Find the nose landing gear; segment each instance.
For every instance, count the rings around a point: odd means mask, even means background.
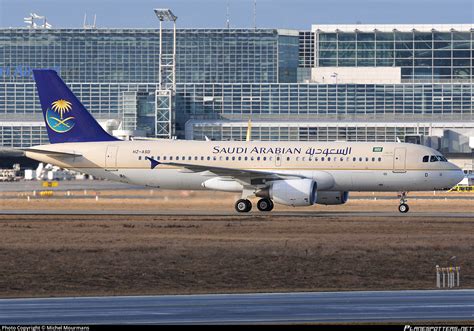
[[[407,213],[409,211],[409,207],[407,203],[407,197],[406,199],[407,193],[408,192],[400,192],[398,196],[399,196],[400,200],[400,203],[398,208],[399,212],[403,213]]]

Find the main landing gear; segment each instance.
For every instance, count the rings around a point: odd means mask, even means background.
[[[236,202],[235,207],[236,211],[241,213],[248,212],[252,209],[252,204],[250,200],[246,199],[240,199]],[[259,211],[270,211],[274,208],[274,204],[271,199],[263,198],[257,202],[257,207]]]
[[[270,211],[273,209],[274,205],[274,204],[271,199],[263,198],[257,202],[257,208],[261,211]]]
[[[399,192],[400,203],[398,208],[401,213],[407,213],[409,210],[409,205],[408,207],[406,196],[407,196],[407,192],[401,192],[400,194]]]

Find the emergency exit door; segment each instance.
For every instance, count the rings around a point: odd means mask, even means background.
[[[406,148],[395,148],[394,153],[393,168],[393,172],[402,173],[406,172]]]

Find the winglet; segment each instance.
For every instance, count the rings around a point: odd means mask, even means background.
[[[156,160],[150,157],[146,156],[145,159],[149,160],[151,163],[151,169],[153,169],[161,163]]]

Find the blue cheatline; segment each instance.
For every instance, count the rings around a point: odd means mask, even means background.
[[[80,142],[107,141],[117,141],[118,139],[108,134],[98,123],[66,85],[54,70],[33,70],[35,81],[45,121],[49,139],[51,143]]]

